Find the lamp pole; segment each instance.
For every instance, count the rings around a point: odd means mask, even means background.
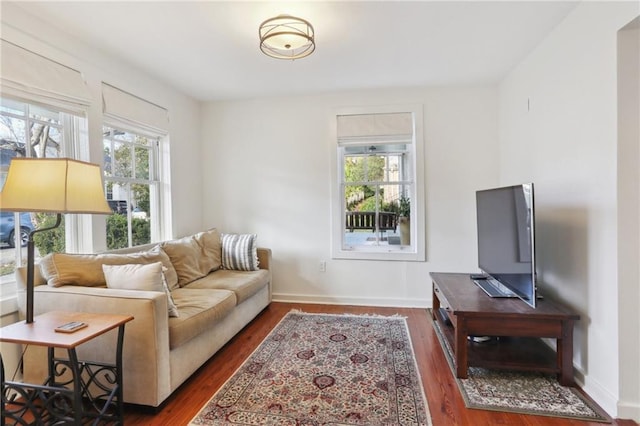
[[[40,229],[36,229],[30,232],[27,244],[27,265],[26,308],[26,324],[33,323],[34,311],[34,270],[35,246],[33,237],[35,233],[55,229],[61,224],[62,214],[57,213],[56,223],[50,227]]]

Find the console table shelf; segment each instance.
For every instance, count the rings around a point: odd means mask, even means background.
[[[469,274],[431,273],[433,290],[433,319],[437,322],[452,350],[457,378],[466,378],[468,366],[534,371],[557,374],[561,384],[569,386],[574,384],[572,359],[573,355],[573,324],[580,317],[564,307],[547,300],[541,300],[535,309],[516,299],[495,299],[488,296],[470,280]],[[468,339],[469,336],[493,336],[489,342],[474,342]],[[557,340],[557,352],[543,342],[541,338],[552,338]]]
[[[469,365],[493,369],[515,369],[525,371],[536,371],[548,373],[560,373],[556,363],[556,352],[537,338],[499,337],[487,342],[477,342],[469,341],[467,347]],[[454,328],[450,325],[444,325],[440,321],[442,333],[452,349],[454,347],[455,337]]]

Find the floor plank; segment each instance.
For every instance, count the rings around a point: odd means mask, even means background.
[[[259,315],[204,365],[172,395],[160,411],[155,413],[141,407],[127,406],[125,412],[125,425],[185,425],[196,415],[199,410],[256,348],[281,319],[292,309],[299,309],[305,312],[338,314],[343,313],[392,315],[399,314],[406,317],[434,426],[449,426],[464,425],[481,426],[488,425],[549,426],[600,426],[600,423],[509,413],[466,409],[432,326],[426,309],[418,309],[282,303],[274,302]],[[634,421],[615,420],[613,426],[637,426]]]

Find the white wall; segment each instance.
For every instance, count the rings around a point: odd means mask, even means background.
[[[627,365],[640,365],[640,289],[640,93],[640,16],[618,33],[618,170],[618,268],[620,286],[618,319],[619,325],[619,362],[623,369]],[[620,416],[640,420],[640,367],[620,375]]]
[[[583,2],[499,85],[499,104],[501,181],[533,180],[536,184],[537,235],[540,287],[547,296],[567,303],[582,316],[577,324],[574,342],[575,362],[586,392],[612,414],[618,414],[620,376],[628,374],[637,378],[640,362],[619,364],[619,352],[625,350],[629,336],[619,334],[618,313],[620,301],[634,284],[618,281],[617,162],[617,128],[616,43],[617,31],[638,14],[637,3]]]
[[[273,248],[274,270],[274,299],[313,302],[405,306],[431,306],[430,271],[477,271],[475,223],[475,190],[496,185],[498,174],[490,170],[497,164],[497,88],[481,88],[381,90],[230,102],[210,103],[203,107],[203,134],[205,138],[202,155],[205,190],[203,194],[205,226],[216,226],[227,232],[256,232],[260,245]],[[334,154],[329,134],[331,113],[335,107],[417,103],[424,104],[426,174],[427,262],[385,262],[330,259],[330,156]],[[319,261],[327,261],[327,272],[319,272]]]

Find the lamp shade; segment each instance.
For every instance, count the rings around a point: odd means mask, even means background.
[[[64,158],[14,158],[11,162],[4,186],[0,195],[0,209],[8,211],[95,214],[108,214],[113,213],[105,199],[102,183],[100,167],[95,164]]]

